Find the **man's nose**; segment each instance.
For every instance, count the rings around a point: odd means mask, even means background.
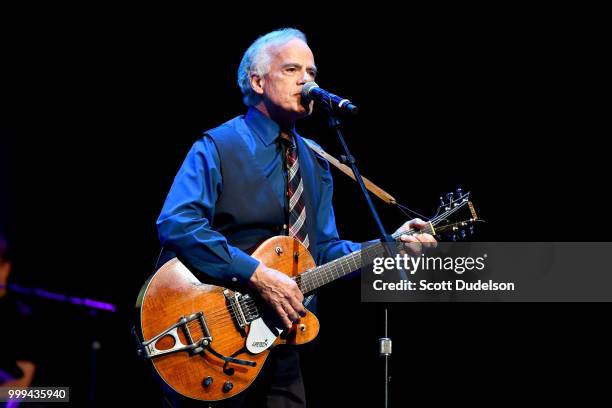
[[[305,71],[300,80],[300,84],[302,85],[306,83],[314,80],[313,76],[309,73],[309,72]]]

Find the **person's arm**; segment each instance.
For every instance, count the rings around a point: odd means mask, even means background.
[[[224,236],[211,228],[211,222],[214,216],[215,204],[222,189],[220,159],[215,145],[211,138],[206,136],[196,142],[188,154],[175,178],[157,222],[159,239],[163,246],[173,251],[193,268],[202,273],[223,281],[247,284],[260,262],[228,243]]]
[[[266,266],[237,248],[230,245],[223,235],[213,230],[210,223],[214,216],[214,207],[222,188],[220,160],[214,142],[206,136],[194,144],[177,175],[168,195],[157,224],[160,242],[198,271],[218,279],[232,281],[234,277],[238,283],[247,284],[256,289],[262,297],[278,314],[282,322],[288,327],[306,312],[302,304],[303,296],[295,282],[280,272]]]
[[[33,362],[21,360],[17,360],[16,364],[22,372],[23,374],[20,378],[9,380],[0,384],[4,387],[26,387],[31,386],[34,375],[36,369],[36,365]]]

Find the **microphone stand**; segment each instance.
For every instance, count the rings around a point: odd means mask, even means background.
[[[395,243],[393,237],[387,233],[376,210],[358,169],[355,158],[352,155],[345,140],[341,127],[341,123],[332,110],[326,106],[329,116],[329,126],[334,129],[341,144],[344,150],[345,155],[340,156],[342,164],[350,166],[364,198],[380,232],[380,239],[382,243]],[[388,408],[389,382],[390,382],[389,371],[389,358],[391,354],[391,340],[387,335],[387,320],[388,316],[386,306],[385,308],[385,336],[379,339],[380,353],[385,359],[385,402],[384,407]],[[385,245],[387,250],[390,245]]]

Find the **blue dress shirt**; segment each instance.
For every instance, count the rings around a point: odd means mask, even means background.
[[[223,189],[220,161],[216,146],[210,137],[205,136],[194,143],[175,178],[157,222],[160,244],[175,249],[176,254],[187,260],[190,265],[199,271],[218,279],[246,284],[260,262],[241,250],[229,244],[223,235],[211,228],[210,220],[214,217],[216,201]],[[240,134],[263,170],[282,206],[286,210],[287,173],[284,164],[284,153],[282,145],[278,140],[280,129],[276,123],[253,107],[242,117],[251,132],[244,132]],[[328,165],[322,172],[323,193],[316,214],[307,214],[307,222],[316,222],[317,240],[310,245],[317,245],[319,255],[317,265],[325,263],[359,249],[359,244],[339,239],[332,205],[333,181]]]

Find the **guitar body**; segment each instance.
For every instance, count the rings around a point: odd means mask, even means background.
[[[190,398],[206,401],[216,401],[229,398],[243,391],[255,380],[267,358],[271,347],[283,344],[299,345],[309,342],[317,336],[319,329],[318,319],[310,312],[293,326],[291,330],[280,333],[272,312],[259,300],[252,298],[245,305],[256,303],[262,317],[240,327],[240,316],[254,308],[236,309],[236,304],[228,298],[236,293],[221,287],[202,283],[175,257],[165,264],[150,277],[141,290],[137,304],[139,322],[136,329],[140,342],[144,342],[141,352],[147,355],[161,381],[176,392]],[[316,264],[306,248],[293,237],[279,236],[267,240],[251,255],[269,267],[276,269],[291,277],[296,277]],[[254,366],[224,360],[205,347],[186,350],[175,350],[180,346],[198,343],[208,335],[211,339],[210,346],[220,355],[251,362]],[[193,320],[175,329],[173,333],[168,331],[184,317],[192,316],[202,311],[201,320]],[[154,349],[146,344],[153,341]]]

